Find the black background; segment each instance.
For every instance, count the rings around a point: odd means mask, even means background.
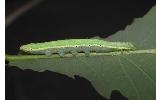
[[[95,2],[95,1],[89,3],[87,2],[70,3],[64,2],[56,2],[53,0],[46,0],[41,3],[33,8],[22,15],[10,25],[11,26],[6,27],[6,54],[17,54],[20,45],[32,42],[40,42],[44,41],[64,39],[71,38],[90,38],[95,36],[99,36],[105,38],[110,35],[120,30],[123,30],[127,25],[131,24],[134,19],[135,18],[144,16],[155,4],[155,0],[139,0],[141,1],[134,0],[124,1],[122,0],[117,2],[113,1],[109,1],[104,3]],[[41,73],[35,72],[31,70],[27,70],[23,71],[17,68],[9,68],[7,64],[6,69],[6,100],[68,100],[107,100],[95,91],[95,90],[89,81],[82,77],[76,75],[74,80],[64,75],[48,71]],[[26,4],[27,0],[6,0],[6,17],[8,17],[11,13],[24,4]],[[112,91],[112,95],[111,100],[127,100],[117,91]]]

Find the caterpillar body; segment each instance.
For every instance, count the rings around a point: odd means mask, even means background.
[[[62,40],[52,41],[40,43],[31,43],[26,45],[22,45],[20,48],[20,50],[31,54],[44,54],[46,55],[59,54],[62,58],[65,54],[70,53],[74,55],[77,55],[77,53],[82,52],[86,53],[84,54],[88,56],[92,52],[101,52],[101,53],[117,51],[130,50],[135,50],[135,48],[133,44],[129,42],[111,42],[103,40],[95,39],[65,39],[67,40]]]

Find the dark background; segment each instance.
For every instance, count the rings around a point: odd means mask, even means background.
[[[155,0],[134,0],[124,1],[122,0],[117,2],[113,1],[109,1],[104,3],[95,2],[95,1],[89,3],[87,2],[70,3],[62,2],[56,2],[53,0],[45,0],[39,4],[26,12],[20,16],[12,23],[8,26],[6,26],[6,54],[17,54],[21,45],[26,43],[47,41],[71,38],[90,38],[95,36],[99,36],[105,38],[110,35],[120,30],[123,30],[125,27],[133,22],[134,18],[143,17],[155,4]],[[35,72],[31,70],[27,70],[23,71],[20,69],[12,67],[12,68],[7,65],[6,68],[6,100],[55,100],[107,100],[96,92],[94,88],[89,81],[82,77],[76,75],[74,80],[64,75],[48,71],[41,73]],[[6,0],[6,18],[13,15],[11,14],[18,9],[32,0]],[[128,100],[118,91],[112,91],[111,100]]]

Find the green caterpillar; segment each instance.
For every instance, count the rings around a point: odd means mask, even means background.
[[[26,45],[22,45],[20,48],[20,50],[31,54],[44,54],[46,55],[59,54],[62,58],[65,54],[70,53],[74,55],[77,55],[78,52],[83,52],[85,53],[88,57],[91,52],[101,52],[101,53],[117,51],[130,50],[135,50],[135,49],[134,45],[128,42],[109,42],[104,40],[94,39],[69,39],[65,40],[60,40],[47,42],[41,43],[31,43]]]

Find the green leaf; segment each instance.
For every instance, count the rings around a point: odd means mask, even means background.
[[[153,7],[143,18],[139,18],[134,21],[132,25],[127,26],[125,30],[118,32],[112,36],[109,37],[105,40],[118,41],[123,41],[130,42],[136,45],[136,47],[139,49],[135,51],[119,51],[107,53],[93,53],[90,57],[86,57],[85,55],[81,53],[75,57],[69,54],[62,58],[57,55],[50,56],[40,55],[6,55],[6,59],[10,61],[10,65],[18,67],[22,69],[30,69],[41,72],[47,70],[64,74],[69,76],[73,78],[74,75],[79,75],[88,79],[99,93],[105,97],[110,98],[111,90],[119,90],[121,93],[123,95],[131,100],[155,100],[155,87],[156,89],[155,81],[156,83],[155,76],[155,48],[155,7]]]
[[[125,29],[126,30],[120,31],[119,31],[115,34],[107,38],[107,40],[116,41],[123,41],[132,42],[135,46],[136,44],[137,48],[142,49],[155,48],[156,44],[155,37],[156,39],[156,11],[156,7],[153,7],[143,18],[139,18],[135,19],[132,25],[128,25]]]

